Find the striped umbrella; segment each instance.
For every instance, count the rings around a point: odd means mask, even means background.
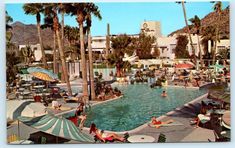
[[[38,72],[34,72],[30,74],[37,78],[45,81],[53,82],[56,80],[54,79],[47,74],[46,73]]]
[[[94,138],[78,129],[73,123],[65,118],[47,114],[43,116],[34,118],[24,117],[22,116],[18,117],[18,120],[27,125],[34,128],[46,133],[59,137],[71,140],[74,140],[82,142],[89,143],[94,142]]]
[[[7,108],[7,121],[11,121],[16,119],[20,116],[35,117],[41,116],[46,114],[46,108],[42,103],[26,100],[8,100],[7,102],[6,100]]]
[[[54,73],[50,70],[44,69],[45,68],[35,67],[31,67],[26,70],[30,73],[31,73],[37,72],[44,73],[51,77],[53,79],[58,79],[58,75]]]

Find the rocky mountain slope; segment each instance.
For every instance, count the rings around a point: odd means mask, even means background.
[[[212,25],[210,26],[216,26],[216,23],[220,24],[219,25],[219,29],[221,36],[221,37],[225,38],[229,38],[230,32],[230,24],[229,26],[230,18],[230,14],[229,7],[228,7],[222,11],[221,16],[220,22],[218,22],[218,15],[214,12],[212,12],[207,15],[203,18],[201,20],[201,26],[204,27]],[[187,33],[187,29],[185,26],[184,28],[177,30],[169,34],[169,36],[180,33]],[[191,29],[191,32],[194,33],[195,33],[195,29]],[[190,19],[189,17],[188,19]]]

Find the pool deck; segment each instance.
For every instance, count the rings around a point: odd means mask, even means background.
[[[191,114],[196,111],[197,113],[200,109],[200,102],[208,95],[206,94],[194,100],[175,110],[170,112],[165,115],[158,118],[162,121],[165,121],[169,119],[173,119],[175,121],[182,123],[182,125],[176,125],[165,127],[156,128],[150,127],[146,125],[143,125],[143,127],[138,127],[141,129],[135,129],[135,131],[130,131],[130,136],[133,135],[146,135],[151,136],[155,138],[155,142],[157,142],[159,137],[160,133],[164,134],[166,138],[166,142],[172,143],[175,142],[208,142],[208,139],[212,140],[210,141],[215,141],[214,135],[212,130],[207,129],[199,127],[200,128],[194,128],[195,125],[190,125],[190,121],[197,116],[195,115],[197,114]]]

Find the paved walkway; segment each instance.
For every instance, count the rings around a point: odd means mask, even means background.
[[[161,121],[165,121],[171,119],[178,122],[182,123],[182,125],[174,125],[166,127],[155,128],[147,126],[140,130],[136,132],[131,133],[130,135],[133,135],[142,134],[151,136],[155,138],[155,142],[157,142],[160,133],[163,133],[166,137],[166,142],[208,142],[208,138],[212,141],[214,141],[215,140],[213,132],[213,130],[211,130],[203,128],[194,128],[195,125],[190,125],[190,121],[196,117],[200,110],[200,102],[205,98],[201,98],[199,99],[198,99],[194,102],[188,104],[179,109],[177,109],[168,114],[161,119]]]

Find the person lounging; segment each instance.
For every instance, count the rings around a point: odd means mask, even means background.
[[[83,115],[84,107],[84,103],[80,103],[76,110],[75,115],[77,118],[81,120],[79,126],[80,129],[82,129],[84,125],[86,119],[86,115],[84,113]]]
[[[164,122],[159,120],[158,121],[156,117],[152,117],[151,121],[151,125],[157,128],[160,128],[160,126],[172,123],[173,122],[175,121],[171,119]]]
[[[98,129],[94,123],[92,123],[90,127],[90,134],[94,133],[97,138],[103,142],[117,140],[123,142],[125,141],[125,138],[118,135],[114,133],[106,133],[102,130]]]

